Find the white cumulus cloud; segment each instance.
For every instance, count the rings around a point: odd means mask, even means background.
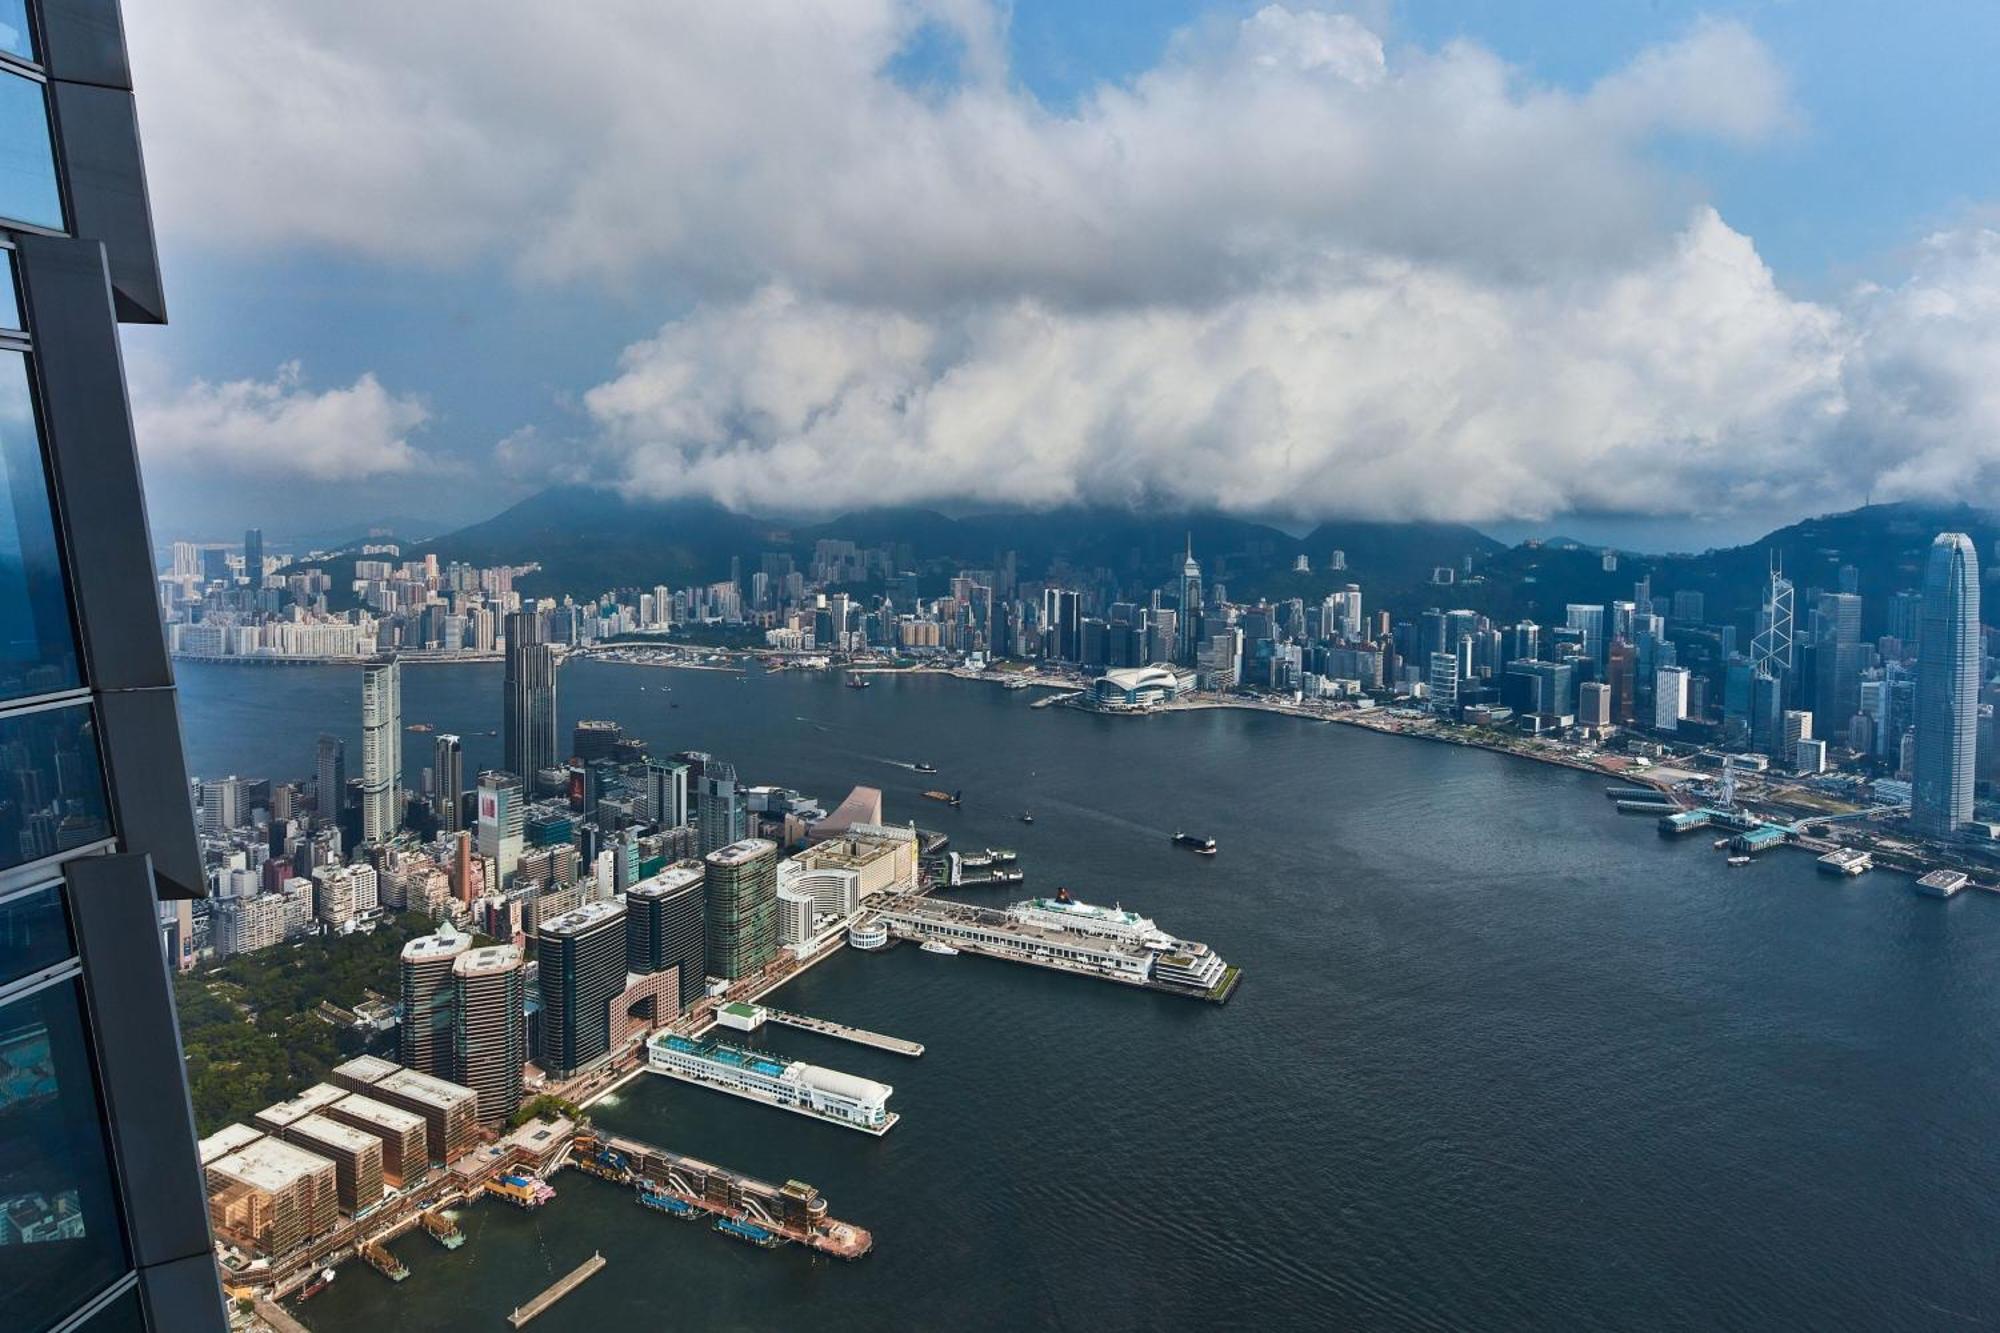
[[[174,390],[136,394],[136,433],[147,462],[190,473],[218,469],[217,480],[247,476],[296,476],[318,481],[347,481],[414,472],[425,460],[408,438],[428,421],[430,413],[417,398],[390,393],[373,374],[364,374],[348,386],[315,391],[306,384],[299,362],[282,364],[271,380],[196,381]]]
[[[1762,502],[1783,488],[1813,485],[1809,448],[1843,417],[1843,361],[1852,337],[1835,312],[1784,296],[1747,241],[1704,209],[1657,260],[1635,269],[1534,290],[1381,257],[1330,260],[1287,286],[1199,307],[1069,311],[1027,298],[929,320],[767,289],[742,302],[705,308],[627,351],[619,373],[584,399],[616,471],[649,494],[706,494],[748,506],[775,496],[820,507],[996,495],[1042,503],[1088,500],[1199,506],[1304,517],[1343,511],[1468,520],[1584,509],[1641,512]]]
[[[1551,86],[1467,40],[1432,49],[1392,44],[1352,13],[1292,3],[1190,25],[1148,70],[1050,107],[1008,71],[1005,6],[988,0],[619,0],[496,11],[470,0],[299,5],[277,0],[188,0],[128,12],[162,227],[188,244],[281,252],[327,249],[401,266],[505,265],[525,284],[569,284],[659,306],[663,323],[581,396],[582,430],[524,429],[492,452],[503,468],[610,478],[641,494],[707,494],[748,509],[961,499],[1187,504],[1307,518],[1336,513],[1490,520],[1566,513],[1772,513],[1899,495],[1992,495],[2000,458],[2000,239],[1975,227],[1934,236],[1904,280],[1821,301],[1791,295],[1688,177],[1660,166],[1659,141],[1690,137],[1750,152],[1801,125],[1783,69],[1745,25],[1704,20],[1576,90]],[[369,380],[320,396],[280,382],[197,386],[147,414],[171,454],[261,458],[249,441],[295,435],[335,470],[409,471],[423,408]],[[927,30],[957,39],[959,75],[913,87],[895,77],[896,58]]]

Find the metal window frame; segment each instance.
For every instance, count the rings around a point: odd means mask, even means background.
[[[85,651],[81,607],[76,592],[74,570],[61,500],[37,346],[32,331],[23,271],[18,250],[14,248],[13,273],[22,331],[0,333],[0,351],[23,356],[31,415],[58,560],[63,603],[67,616],[77,685],[0,704],[0,709],[65,694],[88,693],[90,673]]]
[[[137,1271],[144,1313],[152,1327],[173,1330],[211,1327],[224,1306],[213,1254],[206,1195],[170,973],[160,954],[154,874],[150,857],[142,853],[115,853],[71,861],[64,871],[101,1098],[130,1258]]]
[[[48,1333],[86,1333],[90,1322],[139,1285],[139,1273],[135,1270],[128,1270],[126,1274],[95,1295],[87,1302],[51,1329]]]
[[[42,20],[40,0],[23,0],[31,46],[34,53],[32,59],[0,51],[0,63],[18,67],[39,73],[43,72],[47,53],[47,42]]]
[[[71,236],[75,218],[55,92],[55,83],[43,65],[0,53],[0,76],[16,76],[41,85],[45,116],[48,126],[51,158],[62,225],[56,228],[0,214],[0,227],[13,232],[51,236]],[[38,25],[38,7],[30,1],[29,11],[38,53],[44,45]]]

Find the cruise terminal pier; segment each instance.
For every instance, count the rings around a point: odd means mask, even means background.
[[[874,911],[871,920],[856,924],[864,939],[874,934],[938,946],[937,952],[968,952],[1221,1003],[1233,993],[1241,974],[1206,945],[1169,936],[1150,919],[1124,909],[1080,902],[1061,890],[1055,897],[1030,899],[1000,910],[935,897],[907,896]]]

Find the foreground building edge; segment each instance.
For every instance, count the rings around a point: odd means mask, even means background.
[[[35,1260],[9,1295],[8,1325],[28,1330],[222,1330],[227,1320],[215,1268],[158,902],[198,895],[202,880],[186,786],[173,677],[150,597],[151,545],[120,358],[118,322],[163,323],[165,317],[119,7],[115,0],[30,0],[27,29],[0,50],[0,76],[19,105],[39,103],[46,126],[9,124],[24,165],[0,188],[0,262],[7,270],[0,307],[0,346],[26,395],[22,415],[41,437],[11,441],[7,482],[22,531],[16,534],[31,605],[5,609],[34,626],[34,648],[9,651],[0,722],[52,794],[0,859],[0,913],[22,924],[0,960],[0,1026],[41,1052],[49,1078],[5,1110],[5,1127],[39,1150],[10,1165],[48,1213],[46,1233],[24,1238],[16,1256]],[[188,948],[186,932],[168,929],[169,949]],[[54,1122],[69,1129],[66,1139],[41,1133]],[[38,933],[59,915],[61,932]]]

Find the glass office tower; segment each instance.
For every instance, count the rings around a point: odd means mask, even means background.
[[[0,0],[0,549],[0,1147],[0,1287],[7,1330],[211,1330],[225,1326],[169,976],[191,949],[183,906],[202,888],[171,674],[154,598],[154,566],[123,379],[117,323],[165,321],[131,86],[117,0]]]

